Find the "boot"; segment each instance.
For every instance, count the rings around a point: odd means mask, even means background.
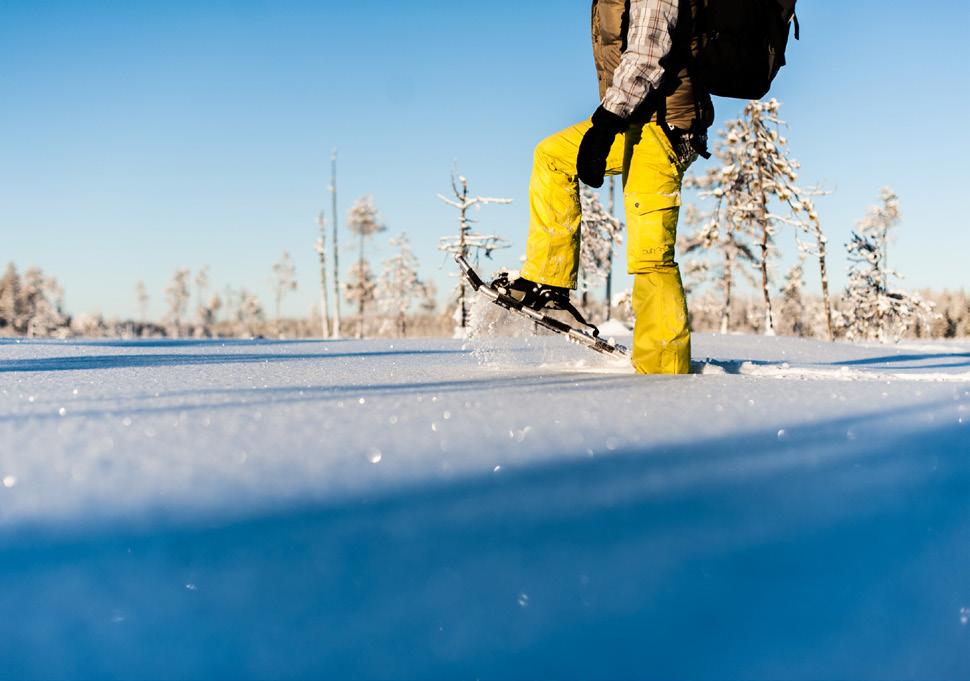
[[[491,283],[492,288],[522,303],[523,306],[538,311],[545,309],[568,309],[572,307],[569,301],[569,289],[539,284],[521,277],[510,280],[507,273],[503,273]]]

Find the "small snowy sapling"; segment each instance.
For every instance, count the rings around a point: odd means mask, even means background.
[[[491,254],[496,250],[508,248],[510,243],[496,235],[472,232],[472,225],[475,221],[467,214],[472,207],[479,211],[481,206],[491,204],[506,205],[511,203],[512,199],[480,197],[470,197],[467,178],[452,173],[452,191],[456,199],[452,200],[439,194],[437,198],[459,210],[459,231],[457,237],[443,237],[439,239],[438,250],[451,254],[458,254],[470,260],[473,264],[477,264],[480,255],[491,258]],[[466,332],[469,319],[465,280],[460,276],[457,291],[457,308],[455,314],[456,327],[455,336],[463,336]]]
[[[373,299],[373,277],[370,273],[370,267],[365,258],[365,242],[367,238],[385,230],[386,226],[382,222],[371,196],[367,195],[357,200],[353,205],[348,213],[347,220],[347,226],[350,231],[359,236],[359,246],[358,261],[351,271],[347,287],[346,299],[356,301],[358,308],[358,323],[357,338],[363,338],[364,332],[364,317],[366,304]],[[353,291],[354,286],[360,287],[358,291]],[[368,286],[372,287],[370,291],[364,290]]]
[[[872,207],[866,216],[858,222],[847,246],[850,263],[849,277],[843,300],[846,336],[850,339],[877,340],[881,342],[897,341],[910,327],[919,322],[926,322],[934,316],[932,305],[917,294],[913,294],[891,287],[891,281],[902,276],[888,267],[888,247],[892,228],[900,221],[899,199],[891,189],[887,187],[881,190],[880,205]]]

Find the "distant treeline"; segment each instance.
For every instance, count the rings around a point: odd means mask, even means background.
[[[230,303],[202,307],[195,318],[161,323],[140,319],[116,319],[90,314],[70,315],[62,308],[63,291],[55,280],[33,266],[21,275],[11,263],[0,280],[0,336],[60,338],[80,337],[143,338],[176,337],[211,338],[320,338],[321,321],[315,309],[304,318],[267,319],[259,307],[246,312],[245,297],[229,293]],[[933,314],[929,320],[919,320],[902,337],[931,339],[970,338],[970,295],[962,291],[921,291],[920,296],[932,306]],[[428,309],[408,314],[403,325],[398,314],[383,315],[376,311],[363,318],[364,337],[448,337],[453,335],[457,305],[453,303],[442,310]],[[776,332],[782,335],[825,338],[827,333],[824,308],[820,297],[801,293],[797,300],[788,300],[783,291],[775,315]],[[761,296],[752,294],[734,297],[731,304],[729,333],[764,333],[765,315]],[[723,299],[713,292],[689,294],[691,326],[694,331],[717,332],[722,328]],[[632,324],[627,293],[615,296],[610,312],[613,318]],[[833,314],[837,338],[845,338],[846,301],[837,296],[833,301]],[[606,318],[605,303],[587,298],[584,311],[593,319],[599,321]],[[361,321],[351,314],[343,322],[344,336],[356,335]]]

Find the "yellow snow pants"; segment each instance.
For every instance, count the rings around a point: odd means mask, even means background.
[[[632,363],[637,372],[647,374],[687,374],[690,369],[690,335],[685,297],[679,269],[674,259],[681,185],[686,166],[681,165],[665,133],[654,122],[630,127],[625,134],[618,135],[608,156],[606,171],[608,175],[622,174],[624,200],[627,223],[627,256],[629,273],[634,275],[633,305],[635,321]],[[592,122],[586,121],[551,136],[539,143],[536,149],[530,187],[530,226],[522,277],[538,283],[569,288],[576,288],[579,259],[581,213],[576,163],[579,144]]]

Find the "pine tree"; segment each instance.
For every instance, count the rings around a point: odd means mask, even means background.
[[[687,185],[702,189],[701,196],[713,198],[717,205],[713,213],[712,229],[717,231],[718,239],[713,242],[724,247],[725,273],[732,271],[738,256],[747,257],[748,252],[757,252],[757,265],[764,304],[764,334],[773,335],[775,326],[770,291],[769,261],[776,253],[774,238],[780,226],[791,226],[814,237],[814,253],[818,259],[827,315],[831,317],[826,264],[825,238],[810,197],[820,192],[801,189],[796,184],[800,164],[789,156],[786,139],[780,132],[785,124],[777,115],[781,105],[774,99],[767,102],[753,101],[748,103],[739,119],[728,121],[714,150],[721,165],[710,169],[705,176],[688,180]],[[730,291],[731,277],[725,277],[724,290]]]
[[[865,339],[883,342],[897,341],[912,325],[933,317],[932,306],[920,296],[890,287],[892,279],[902,276],[888,267],[888,248],[891,230],[900,220],[899,201],[897,196],[889,187],[881,189],[880,205],[872,207],[867,215],[857,223],[856,230],[852,232],[847,248],[850,264],[849,277],[843,301],[846,315],[846,336],[851,339]]]
[[[800,258],[791,268],[786,275],[784,284],[781,290],[781,303],[779,309],[779,326],[784,334],[801,337],[808,335],[809,328],[804,319],[805,303],[802,293],[804,286],[804,258]]]
[[[405,336],[407,329],[407,316],[414,303],[422,297],[425,286],[419,276],[419,263],[412,251],[407,235],[402,233],[399,237],[391,240],[390,245],[398,250],[396,254],[383,262],[383,270],[376,284],[376,296],[378,308],[388,320],[392,321],[399,336]]]
[[[359,260],[351,268],[348,273],[347,280],[344,285],[344,296],[346,301],[356,305],[359,312],[357,338],[364,338],[364,317],[363,312],[375,299],[375,279],[369,264],[366,260]]]
[[[347,218],[348,229],[359,236],[359,251],[357,264],[351,271],[351,276],[357,286],[362,287],[357,293],[353,294],[358,307],[358,327],[357,338],[363,338],[364,332],[364,317],[366,304],[373,300],[373,291],[365,290],[368,283],[367,276],[374,278],[370,274],[369,264],[365,261],[365,242],[367,238],[385,230],[386,226],[382,222],[371,196],[367,195],[357,200],[349,211]]]
[[[472,232],[472,226],[476,221],[470,218],[468,214],[470,209],[480,210],[481,206],[490,204],[505,205],[512,203],[511,199],[480,197],[469,197],[468,179],[453,172],[451,179],[452,190],[456,200],[449,199],[440,194],[437,197],[445,203],[458,209],[459,213],[459,229],[457,237],[440,237],[438,250],[454,255],[459,255],[477,264],[481,255],[490,258],[494,251],[510,247],[509,243],[497,235]],[[457,305],[455,313],[456,328],[455,335],[462,336],[466,333],[469,317],[466,285],[463,277],[459,277],[459,283],[457,289]]]

